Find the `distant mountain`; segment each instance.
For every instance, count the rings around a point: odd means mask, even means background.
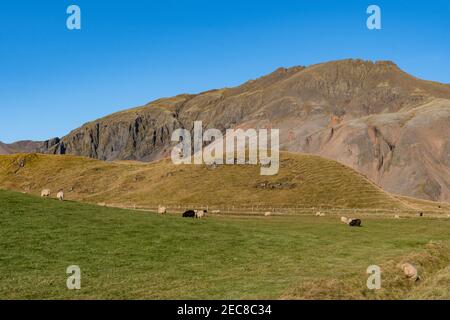
[[[7,144],[5,144],[1,142],[0,143],[0,154],[4,154],[3,155],[7,154],[11,154],[11,152]]]
[[[270,74],[237,87],[210,91],[194,95],[183,95],[158,100],[141,107],[113,114],[86,124],[60,139],[56,138],[45,142],[40,150],[47,153],[80,155],[105,160],[126,159],[152,161],[169,155],[171,133],[178,128],[192,129],[194,120],[202,120],[205,128],[216,128],[223,130],[234,127],[253,128],[269,127],[279,128],[282,148],[289,151],[318,154],[344,163],[366,175],[388,191],[433,200],[450,201],[450,162],[448,157],[450,141],[449,129],[450,85],[417,79],[399,69],[394,63],[386,61],[372,62],[357,60],[342,60],[305,67],[281,68]]]
[[[7,144],[0,142],[0,154],[4,155],[8,154],[21,153],[27,153],[34,152],[40,148],[41,148],[42,144],[42,142],[33,141],[27,140],[23,141],[20,141],[9,144]]]

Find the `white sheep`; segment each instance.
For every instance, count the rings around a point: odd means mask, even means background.
[[[341,217],[340,221],[341,219],[341,223],[342,222],[346,224],[350,224],[348,223],[352,220],[345,217]]]
[[[204,217],[207,213],[207,210],[195,210],[195,217],[200,219]]]
[[[409,263],[402,263],[400,267],[404,273],[407,278],[415,281],[419,280],[417,269],[412,265]]]
[[[48,189],[43,189],[41,192],[41,197],[50,197],[51,193],[52,192]]]
[[[59,199],[61,201],[65,200],[64,199],[64,194],[63,190],[61,190],[57,193],[57,197],[56,195],[57,199]]]
[[[272,213],[268,211],[269,212],[265,212],[264,215],[264,216],[268,217],[266,216],[271,216]]]
[[[162,206],[158,206],[158,214],[165,214],[167,212],[166,207]]]

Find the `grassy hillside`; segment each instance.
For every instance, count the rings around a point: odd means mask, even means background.
[[[444,203],[440,202],[441,203],[431,201],[414,198],[403,196],[397,196],[398,199],[408,206],[414,209],[428,211],[442,212],[443,214],[447,213],[447,217],[450,212],[450,203],[442,202]]]
[[[450,219],[364,219],[364,228],[350,228],[331,217],[319,218],[307,216],[273,217],[211,217],[201,220],[186,219],[172,215],[163,216],[142,212],[101,207],[73,202],[64,202],[0,190],[0,299],[24,298],[69,299],[103,298],[110,299],[219,298],[249,299],[308,298],[352,298],[371,299],[420,297],[429,299],[438,298],[449,298],[449,263]],[[375,293],[364,289],[367,277],[365,270],[370,264],[379,264],[383,269],[382,290]],[[417,265],[424,280],[416,285],[403,278],[395,266],[400,261],[409,261]],[[81,291],[69,291],[66,287],[66,267],[74,264],[80,266],[82,274]]]
[[[0,188],[9,189],[38,195],[42,188],[50,188],[54,194],[62,187],[68,199],[96,203],[148,206],[179,204],[191,204],[223,207],[228,206],[256,205],[314,207],[337,208],[372,208],[405,210],[411,208],[406,202],[384,192],[364,177],[347,167],[333,161],[314,156],[282,153],[279,174],[274,176],[260,176],[259,166],[241,165],[226,165],[214,167],[202,165],[173,165],[169,159],[153,163],[125,162],[105,162],[81,157],[32,154],[4,156],[0,156]]]

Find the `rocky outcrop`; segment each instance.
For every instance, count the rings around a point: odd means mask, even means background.
[[[72,154],[105,160],[113,160],[117,159],[149,161],[163,157],[168,151],[172,131],[183,126],[176,118],[177,105],[188,99],[188,95],[174,99],[179,101],[173,104],[167,103],[156,104],[150,108],[139,108],[106,117],[86,124],[60,139],[53,139],[44,143],[40,151],[44,153],[63,154]]]
[[[428,123],[421,117],[432,118],[438,109],[426,107],[430,111],[416,119],[415,115],[419,107],[438,99],[450,99],[450,86],[415,78],[402,71],[392,62],[370,62],[358,60],[344,60],[304,67],[281,68],[270,74],[237,87],[210,91],[195,95],[184,95],[158,100],[141,107],[120,112],[86,124],[62,138],[45,142],[40,151],[48,153],[80,155],[105,160],[121,159],[151,161],[167,156],[171,149],[170,136],[176,128],[192,129],[194,120],[202,120],[205,128],[216,128],[222,130],[235,127],[280,128],[281,147],[290,151],[317,153],[342,162],[365,174],[389,191],[434,200],[448,200],[449,182],[436,178],[434,173],[449,168],[448,158],[435,156],[435,152],[443,152],[449,148],[449,138],[442,136],[440,132],[428,131],[430,143],[424,143],[425,139],[418,131],[406,126],[402,127],[396,119],[400,117],[404,123],[411,125],[415,121]],[[420,161],[412,161],[405,167],[406,158],[428,155]],[[398,174],[408,176],[406,180],[395,182],[393,177]],[[411,153],[408,148],[414,143],[418,153]],[[436,147],[434,140],[437,134],[441,147]],[[413,116],[413,122],[406,119]],[[411,180],[421,181],[419,185]]]

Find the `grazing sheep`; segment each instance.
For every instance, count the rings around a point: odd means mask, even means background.
[[[341,217],[340,221],[341,219],[341,223],[342,222],[346,224],[349,224],[349,219],[345,217]]]
[[[350,219],[349,224],[348,222],[349,226],[354,227],[354,226],[361,227],[361,225],[362,221],[359,219]]]
[[[316,211],[315,216],[321,216],[321,212],[319,212],[321,211],[317,212]]]
[[[188,210],[184,212],[182,216],[183,217],[189,217],[194,218],[195,216],[195,211],[192,210]]]
[[[419,279],[417,270],[414,266],[409,263],[404,263],[400,266],[402,270],[407,278],[416,281],[420,280]]]
[[[41,192],[41,197],[50,197],[51,193],[52,192],[48,189],[43,189]]]
[[[207,211],[208,210],[195,210],[195,218],[199,218],[200,219],[204,217],[205,215],[206,217]]]
[[[396,219],[400,219],[400,216],[399,215],[395,215],[394,218]]]
[[[166,207],[162,206],[158,206],[158,214],[165,214],[167,212]]]
[[[59,199],[61,201],[65,200],[64,199],[64,194],[63,190],[61,190],[57,193],[57,197],[56,195],[57,199]]]
[[[213,210],[212,213],[214,214],[218,214],[222,211],[218,210]]]
[[[265,211],[264,216],[268,217],[266,216],[271,216],[272,213],[270,212],[266,212]]]

